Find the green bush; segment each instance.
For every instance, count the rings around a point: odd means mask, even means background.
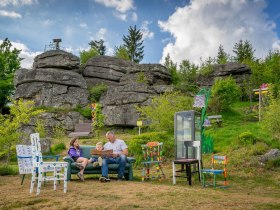
[[[171,134],[173,134],[174,130],[174,115],[175,113],[180,111],[193,109],[193,98],[188,97],[184,95],[179,92],[168,92],[170,93],[165,93],[161,95],[154,97],[150,105],[141,107],[136,107],[137,111],[141,112],[141,118],[138,120],[145,120],[146,122],[150,122],[149,127],[154,131],[166,131]]]
[[[54,145],[51,147],[51,153],[54,154],[59,154],[64,150],[66,149],[66,145],[63,143],[59,143]]]
[[[262,124],[264,129],[271,133],[272,137],[277,139],[280,140],[280,115],[279,108],[280,98],[276,98],[278,99],[271,99],[270,104],[265,110],[265,111],[263,114],[263,119]]]
[[[235,80],[230,76],[226,78],[225,79],[217,78],[214,83],[211,90],[212,96],[210,99],[209,104],[210,109],[215,111],[217,113],[228,110],[233,103],[234,102],[238,100],[240,96],[240,89]],[[214,106],[215,108],[212,107]]]
[[[256,136],[255,136],[250,132],[245,132],[241,133],[238,137],[238,140],[239,144],[244,145],[251,145],[255,144],[257,140]]]
[[[79,112],[81,115],[88,119],[91,119],[92,115],[91,113],[92,111],[90,107],[89,106],[89,105],[83,108],[79,105],[75,108],[75,111]]]
[[[0,173],[1,177],[3,175],[17,175],[19,173],[17,167],[9,165],[7,166],[0,165]]]
[[[136,165],[139,165],[143,159],[143,155],[141,145],[150,142],[155,142],[155,141],[159,142],[163,142],[163,158],[165,159],[174,157],[174,137],[173,135],[169,135],[165,132],[152,132],[148,133],[145,133],[138,136],[133,137],[128,143],[129,151],[129,156],[132,156],[136,158]]]
[[[276,167],[280,167],[280,157],[278,158],[273,160],[269,160],[266,165],[265,167],[268,169],[275,168]]]
[[[93,102],[97,102],[101,99],[100,98],[104,92],[108,89],[108,86],[104,84],[100,84],[100,85],[93,86],[89,89],[90,95],[90,101]]]

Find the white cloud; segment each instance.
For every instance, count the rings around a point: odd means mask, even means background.
[[[0,16],[2,16],[12,18],[22,18],[21,14],[17,13],[13,11],[0,10]]]
[[[107,7],[115,8],[114,9],[119,12],[124,13],[132,9],[134,9],[133,2],[133,0],[96,0],[94,1]]]
[[[151,24],[151,21],[143,21],[141,28],[141,31],[143,35],[143,39],[153,39],[154,35],[154,32],[151,32],[148,27],[149,24]]]
[[[101,39],[105,40],[105,37],[107,33],[107,29],[105,28],[100,28],[96,35],[96,36],[97,39]]]
[[[273,46],[279,46],[279,39],[274,31],[275,23],[267,19],[267,15],[263,11],[266,6],[265,0],[252,1],[248,0],[198,0],[192,0],[189,4],[183,7],[178,7],[174,13],[169,17],[167,21],[158,21],[159,26],[162,30],[171,34],[175,41],[169,43],[164,47],[161,61],[162,63],[168,52],[173,61],[179,63],[184,59],[188,59],[192,62],[199,63],[200,58],[205,59],[210,56],[214,58],[217,54],[219,44],[222,44],[226,52],[232,54],[232,50],[235,43],[239,42],[239,40],[249,40],[252,44],[253,48],[256,49],[255,56],[260,58],[264,57]]]
[[[126,21],[127,19],[127,14],[123,13],[115,12],[113,12],[113,15],[119,19],[123,21]]]
[[[136,22],[138,18],[137,14],[134,12],[133,11],[131,18],[132,21]]]
[[[19,6],[26,5],[30,5],[34,3],[38,3],[38,1],[36,0],[1,0],[0,3],[0,7],[4,7],[8,5]]]
[[[36,55],[43,53],[41,52],[31,52],[25,44],[18,42],[12,42],[11,40],[12,47],[11,49],[17,48],[15,49],[21,50],[21,51],[19,55],[20,58],[23,58],[23,60],[21,60],[21,68],[32,68],[33,62]],[[4,40],[0,40],[0,43],[4,42],[2,41]]]
[[[53,20],[47,19],[43,21],[43,25],[47,27],[49,27],[55,24],[55,21]]]
[[[81,23],[80,26],[81,27],[87,29],[85,28],[89,28],[88,27],[86,23]]]

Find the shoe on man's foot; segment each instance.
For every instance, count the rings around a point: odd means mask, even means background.
[[[80,172],[77,173],[78,178],[82,181],[84,181],[84,177],[82,173]]]
[[[98,157],[98,162],[99,166],[102,166],[102,160],[103,162],[102,157]]]
[[[99,180],[101,182],[110,182],[110,179],[107,177],[100,177]]]
[[[93,167],[95,167],[99,165],[99,163],[98,162],[94,162],[93,165]]]
[[[75,162],[74,164],[77,168],[81,170],[85,168],[84,167],[82,164],[78,163]]]

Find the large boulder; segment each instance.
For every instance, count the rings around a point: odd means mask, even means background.
[[[35,57],[33,65],[33,69],[42,68],[55,68],[68,70],[72,70],[77,71],[79,68],[80,62],[78,57],[70,53],[66,52],[62,50],[49,50],[51,51],[47,51]]]
[[[105,84],[109,86],[114,86],[118,85],[119,81],[120,81],[121,77],[125,75],[127,71],[134,67],[135,65],[133,62],[121,59],[115,57],[105,56],[97,56],[88,60],[83,71],[83,75],[87,82],[88,87],[89,86],[94,86],[100,84]]]
[[[215,78],[225,78],[231,75],[236,81],[239,85],[243,86],[243,82],[248,80],[252,73],[250,67],[245,64],[242,64],[234,62],[228,62],[230,63],[222,64],[216,64],[212,66],[213,70],[209,75],[204,76],[200,76],[197,81],[200,87],[210,87],[213,85]]]

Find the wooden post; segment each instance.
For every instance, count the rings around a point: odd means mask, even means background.
[[[262,96],[262,90],[263,89],[259,88],[259,121],[261,121],[261,110]]]

